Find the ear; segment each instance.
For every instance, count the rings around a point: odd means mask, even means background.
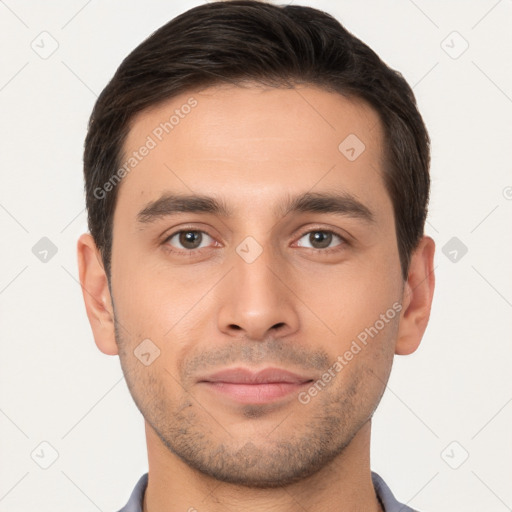
[[[119,354],[115,338],[114,317],[111,297],[106,274],[103,265],[101,254],[89,232],[80,236],[77,245],[77,251],[80,282],[88,318],[92,329],[95,342],[98,348],[104,353],[110,355]]]
[[[427,326],[430,314],[435,282],[433,264],[435,248],[435,241],[430,237],[424,235],[411,257],[408,278],[405,284],[402,299],[402,310],[398,335],[394,353],[401,355],[406,355],[412,353],[418,348]]]

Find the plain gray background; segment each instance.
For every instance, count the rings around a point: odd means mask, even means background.
[[[81,159],[87,121],[96,98],[123,59],[143,39],[174,16],[200,3],[196,1],[24,1],[0,0],[0,66],[1,158],[0,219],[2,242],[0,273],[0,321],[1,343],[0,374],[0,511],[115,511],[125,504],[135,483],[147,467],[143,420],[128,392],[117,357],[103,355],[94,344],[77,280],[76,239],[86,230]],[[309,1],[293,2],[328,10],[411,83],[432,139],[432,199],[426,232],[436,240],[436,290],[430,324],[419,350],[412,355],[396,357],[389,384],[373,422],[372,468],[383,476],[398,499],[424,512],[502,512],[512,508],[512,388],[510,384],[512,309],[512,154],[512,1]]]

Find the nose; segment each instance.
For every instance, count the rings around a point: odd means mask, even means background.
[[[286,263],[268,248],[263,248],[262,252],[253,261],[241,252],[233,255],[233,268],[222,282],[222,287],[220,291],[220,308],[218,312],[218,325],[221,332],[237,337],[243,334],[245,338],[262,341],[270,337],[282,337],[293,333],[299,329],[299,318],[297,307],[298,300],[293,290],[294,286],[290,268],[286,270]]]

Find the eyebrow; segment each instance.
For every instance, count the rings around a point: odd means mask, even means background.
[[[359,219],[369,223],[375,223],[375,217],[371,210],[351,194],[345,192],[341,193],[330,192],[318,193],[309,192],[296,196],[288,196],[283,204],[279,204],[274,210],[276,217],[284,217],[292,213],[319,213],[332,214]],[[206,213],[228,218],[233,217],[233,212],[223,200],[205,195],[186,195],[170,193],[165,193],[158,199],[147,203],[137,215],[138,222],[144,224],[150,223],[162,218],[181,213]]]

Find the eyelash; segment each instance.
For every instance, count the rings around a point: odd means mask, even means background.
[[[200,249],[182,250],[177,250],[167,243],[175,236],[182,233],[191,232],[201,233],[205,234],[211,238],[215,239],[204,230],[192,228],[185,228],[174,232],[172,234],[165,238],[162,244],[166,250],[174,254],[182,255],[195,256],[198,251],[202,251],[204,249],[208,249],[208,247],[198,248]],[[342,250],[345,246],[350,245],[346,237],[335,231],[331,230],[316,228],[314,228],[304,232],[299,236],[299,240],[310,233],[319,232],[336,235],[341,240],[340,244],[334,247],[323,249],[318,249],[307,247],[304,248],[325,254],[328,254]]]

